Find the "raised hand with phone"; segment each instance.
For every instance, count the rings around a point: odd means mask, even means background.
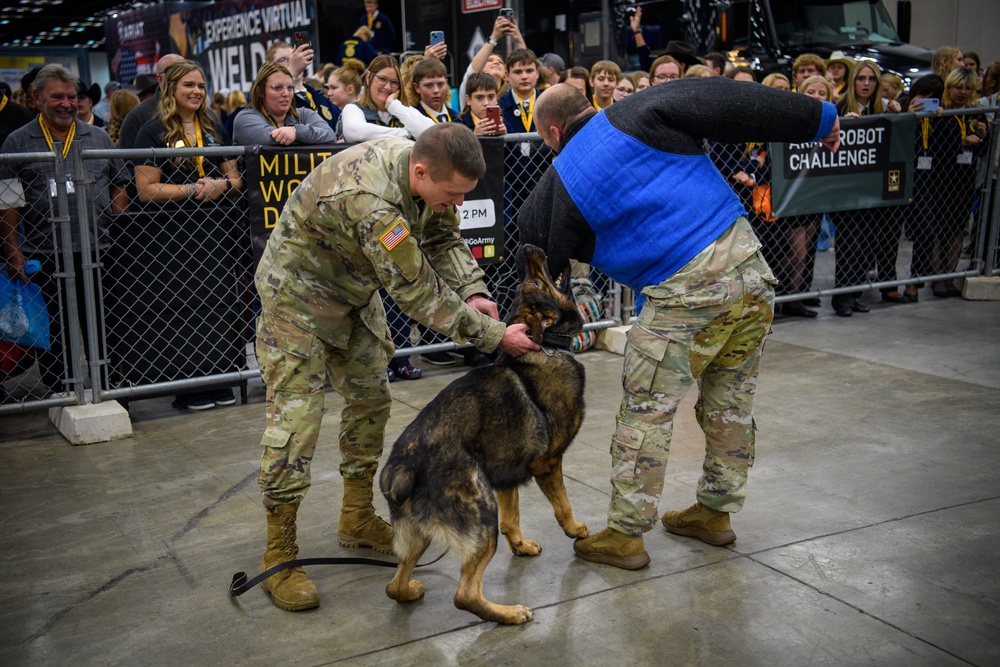
[[[443,31],[431,31],[429,45],[425,47],[424,56],[427,58],[434,58],[442,61],[447,55],[447,45],[445,41],[445,35]]]
[[[504,37],[511,37],[514,42],[514,49],[525,48],[524,41],[513,16],[513,10],[509,8],[501,8],[494,23],[490,38],[493,42],[497,42]]]
[[[293,44],[292,46],[293,50],[288,60],[287,67],[292,75],[296,80],[308,69],[312,62],[315,54],[310,42],[311,38],[308,32],[299,31],[294,33]]]

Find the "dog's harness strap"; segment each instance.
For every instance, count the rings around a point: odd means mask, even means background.
[[[246,572],[238,572],[234,574],[229,587],[229,593],[231,597],[238,597],[273,575],[290,568],[303,566],[320,565],[367,565],[383,567],[397,567],[398,563],[393,561],[356,557],[320,557],[316,558],[295,559],[275,565],[249,580]],[[432,561],[416,565],[415,567],[425,567],[437,562],[447,554],[447,550]]]

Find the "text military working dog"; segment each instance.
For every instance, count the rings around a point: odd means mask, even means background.
[[[569,538],[587,537],[588,528],[574,518],[562,476],[562,457],[584,419],[584,368],[573,356],[545,349],[553,334],[566,340],[581,331],[583,322],[568,288],[568,272],[559,281],[565,292],[554,284],[547,271],[544,253],[534,245],[522,248],[526,276],[512,310],[511,322],[528,324],[531,338],[544,348],[516,358],[505,356],[494,365],[475,369],[448,385],[423,409],[397,440],[380,477],[380,487],[389,504],[394,533],[393,547],[400,564],[385,592],[400,603],[423,597],[423,584],[410,578],[416,563],[433,539],[444,545],[461,560],[461,577],[454,604],[486,620],[516,625],[532,619],[532,610],[522,605],[501,606],[483,598],[483,574],[497,547],[498,505],[500,529],[514,554],[533,557],[542,551],[539,544],[521,535],[517,488],[534,478],[552,506],[558,523]]]

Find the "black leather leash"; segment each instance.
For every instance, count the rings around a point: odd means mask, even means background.
[[[397,567],[397,562],[377,559],[356,557],[321,557],[290,560],[271,567],[250,580],[245,572],[238,572],[234,574],[229,587],[229,595],[234,598],[242,595],[273,575],[290,568],[302,566],[319,565],[369,565],[381,567]],[[423,567],[431,565],[437,562],[446,555],[447,550],[434,560],[416,565],[415,567]]]

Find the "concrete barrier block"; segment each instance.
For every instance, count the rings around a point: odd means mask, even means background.
[[[73,445],[91,444],[132,437],[131,422],[127,411],[116,401],[107,401],[101,403],[52,408],[48,411],[50,419],[64,437]]]
[[[627,335],[631,325],[624,325],[600,330],[595,341],[595,348],[609,351],[623,356],[625,350]]]
[[[970,300],[981,300],[1000,301],[1000,276],[992,277],[969,277],[965,279],[962,291],[963,298]]]

